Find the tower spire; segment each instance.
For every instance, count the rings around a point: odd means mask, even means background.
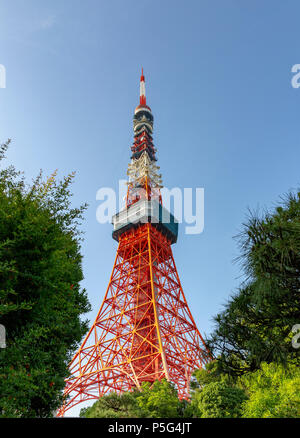
[[[143,72],[143,66],[142,68],[142,72],[140,80],[140,105],[146,105],[146,99],[145,82],[145,78]]]

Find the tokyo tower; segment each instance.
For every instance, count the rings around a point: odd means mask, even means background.
[[[135,110],[133,119],[134,139],[132,150],[131,161],[128,167],[128,186],[125,208],[112,217],[113,229],[112,237],[119,243],[112,272],[106,293],[96,318],[82,344],[69,365],[71,376],[67,379],[64,394],[67,399],[58,412],[58,416],[63,416],[67,410],[82,402],[100,397],[112,391],[119,393],[140,388],[143,381],[151,382],[165,378],[175,384],[180,399],[189,399],[189,384],[193,371],[209,361],[210,356],[189,309],[180,281],[173,256],[171,245],[177,242],[178,224],[171,213],[163,207],[161,194],[162,182],[156,162],[156,150],[153,144],[153,117],[151,109],[146,103],[145,78],[142,70],[140,82],[140,103]]]

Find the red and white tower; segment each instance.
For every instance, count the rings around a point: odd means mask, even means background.
[[[194,370],[203,366],[211,357],[197,328],[188,306],[180,281],[173,256],[171,245],[177,242],[178,224],[172,215],[163,207],[161,195],[162,181],[156,161],[156,150],[153,144],[153,116],[150,107],[146,105],[145,79],[142,71],[140,83],[140,103],[135,110],[133,120],[134,134],[131,161],[128,167],[128,188],[125,208],[112,218],[113,226],[113,238],[119,243],[111,276],[106,293],[96,319],[79,349],[70,363],[71,376],[67,379],[65,390],[66,401],[57,414],[62,417],[67,410],[84,401],[98,398],[112,391],[122,392],[137,388],[145,381],[151,382],[165,378],[175,384],[180,398],[188,398],[191,375]]]

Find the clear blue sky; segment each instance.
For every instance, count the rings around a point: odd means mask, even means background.
[[[199,236],[187,236],[181,230],[174,254],[183,287],[200,331],[208,334],[212,328],[212,319],[239,284],[240,269],[232,263],[239,250],[231,237],[236,234],[245,218],[247,207],[272,206],[281,194],[299,185],[300,89],[291,88],[291,66],[300,62],[300,1],[256,0],[189,0],[185,1],[105,0],[49,0],[1,1],[0,5],[0,64],[5,65],[7,73],[7,89],[0,89],[0,139],[13,138],[8,160],[24,171],[29,181],[42,169],[48,174],[58,168],[61,176],[76,169],[77,175],[74,191],[74,204],[88,201],[89,207],[84,224],[85,241],[83,246],[85,285],[93,308],[88,317],[93,320],[103,298],[110,275],[116,250],[116,242],[111,239],[111,225],[99,225],[96,220],[96,191],[101,187],[117,187],[118,179],[125,178],[132,140],[132,115],[138,100],[138,82],[142,64],[146,75],[147,98],[155,117],[154,140],[165,185],[169,187],[205,187],[205,230]]]

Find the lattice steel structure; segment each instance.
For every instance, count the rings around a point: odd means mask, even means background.
[[[122,392],[141,387],[143,381],[151,382],[165,378],[175,384],[180,398],[188,398],[191,375],[194,370],[203,366],[209,359],[209,353],[197,328],[184,295],[172,253],[171,245],[177,241],[178,225],[175,219],[162,205],[160,190],[162,186],[161,176],[158,171],[152,137],[153,119],[151,109],[146,104],[145,79],[142,71],[140,86],[140,105],[136,108],[134,118],[134,141],[131,160],[128,170],[129,182],[125,209],[113,217],[113,238],[119,242],[115,261],[108,287],[97,317],[81,346],[70,363],[71,376],[66,382],[65,393],[66,401],[57,414],[62,417],[67,410],[84,401],[98,398],[112,391]]]

